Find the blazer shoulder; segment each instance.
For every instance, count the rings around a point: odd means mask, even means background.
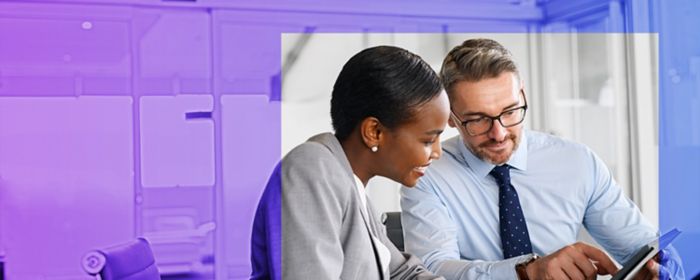
[[[347,185],[354,184],[351,170],[347,170],[339,160],[328,147],[320,143],[314,142],[305,142],[295,148],[286,155],[282,162],[282,170],[283,184],[286,189],[293,188],[298,190],[304,188],[314,188],[307,190],[313,192],[323,192],[330,191],[337,194],[342,193],[346,196],[354,189]],[[317,189],[319,184],[323,185],[325,190]]]
[[[335,159],[333,154],[331,150],[326,146],[320,143],[314,142],[306,142],[301,144],[293,149],[283,158],[282,163],[283,168],[286,166],[290,166],[296,164],[308,165],[314,162],[321,162],[328,163],[335,162],[339,165]]]

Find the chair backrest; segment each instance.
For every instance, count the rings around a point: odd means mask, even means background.
[[[387,212],[382,215],[382,223],[385,225],[388,237],[391,241],[400,251],[404,251],[404,240],[401,219],[401,212]]]
[[[103,280],[161,280],[160,275],[155,264],[155,260],[149,244],[144,238],[138,238],[127,243],[89,252],[83,257],[82,264],[83,268],[86,272]]]

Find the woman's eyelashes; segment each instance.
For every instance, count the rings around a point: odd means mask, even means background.
[[[434,139],[427,140],[423,142],[425,146],[430,146],[434,144],[437,140],[439,138],[432,138]]]

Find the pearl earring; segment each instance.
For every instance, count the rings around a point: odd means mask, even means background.
[[[372,152],[377,152],[378,150],[378,146],[374,146],[370,148]]]

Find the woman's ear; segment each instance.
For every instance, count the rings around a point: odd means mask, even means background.
[[[360,134],[362,138],[363,143],[367,146],[367,148],[374,151],[374,146],[378,148],[384,136],[383,133],[383,127],[377,118],[373,117],[367,117],[361,122],[360,127]]]

